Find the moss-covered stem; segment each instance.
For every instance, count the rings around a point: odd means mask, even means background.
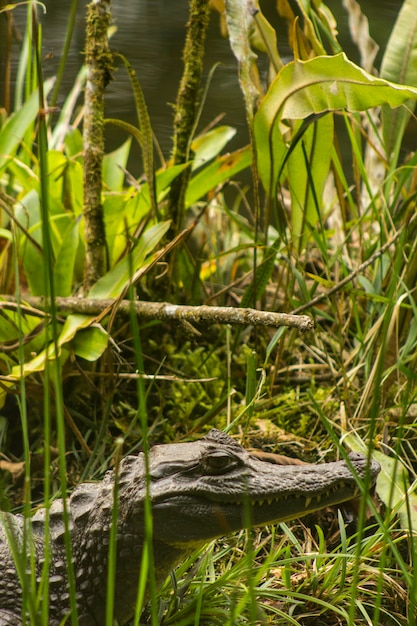
[[[84,231],[86,251],[84,278],[84,292],[87,293],[93,284],[102,276],[106,269],[106,246],[103,209],[101,201],[102,183],[102,164],[104,153],[104,90],[111,76],[112,62],[112,57],[108,47],[108,39],[107,34],[110,21],[110,0],[94,0],[87,6],[86,35],[86,55],[87,77],[85,95],[84,137],[84,209],[85,227]]]
[[[180,84],[175,107],[174,130],[174,137],[172,157],[175,165],[185,163],[192,157],[190,146],[196,121],[205,47],[205,42],[210,13],[209,0],[190,0],[186,39],[183,54],[184,69]],[[185,193],[190,175],[190,168],[187,168],[172,184],[168,201],[167,212],[173,223],[173,235],[177,234],[183,226]]]

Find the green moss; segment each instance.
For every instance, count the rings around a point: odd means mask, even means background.
[[[177,380],[170,384],[166,401],[165,412],[166,417],[173,423],[189,428],[218,402],[225,391],[225,361],[216,352],[200,347],[193,349],[187,342],[180,351],[171,354],[170,363],[184,380]]]
[[[284,390],[279,394],[258,403],[256,409],[256,418],[259,420],[269,420],[276,426],[286,432],[310,441],[314,438],[318,441],[324,437],[327,437],[327,432],[324,426],[319,419],[315,410],[311,395],[312,394],[316,402],[321,405],[326,404],[326,412],[330,415],[336,411],[339,405],[336,400],[329,400],[329,388],[306,389],[302,391],[298,389],[293,388]]]

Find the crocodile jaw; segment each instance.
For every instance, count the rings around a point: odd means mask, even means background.
[[[346,485],[340,484],[327,491],[316,494],[304,494],[300,493],[284,494],[278,497],[267,496],[263,499],[252,499],[248,496],[239,501],[224,502],[186,495],[153,504],[153,523],[155,535],[168,544],[181,546],[196,545],[217,537],[223,536],[240,529],[293,520],[328,506],[340,504],[358,496],[360,492],[358,485]]]

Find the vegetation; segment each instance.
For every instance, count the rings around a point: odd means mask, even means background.
[[[36,3],[29,3],[13,105],[2,113],[0,137],[0,446],[8,461],[25,460],[24,490],[19,493],[2,474],[0,492],[2,510],[22,506],[28,515],[34,502],[47,501],[60,488],[63,493],[82,479],[100,477],[114,456],[159,442],[182,439],[217,425],[268,451],[281,450],[314,461],[343,454],[343,445],[374,455],[383,467],[378,489],[382,510],[365,497],[347,530],[340,512],[278,528],[248,533],[209,546],[180,567],[173,580],[156,593],[142,618],[154,624],[416,624],[417,584],[414,573],[416,519],[413,486],[416,474],[417,242],[416,231],[417,153],[407,147],[417,92],[415,0],[404,0],[378,68],[367,21],[354,0],[345,3],[353,40],[358,43],[360,66],[349,60],[339,44],[335,19],[325,3],[277,0],[277,27],[249,0],[214,1],[236,58],[251,142],[230,154],[224,151],[236,130],[216,124],[198,135],[200,77],[208,15],[206,0],[190,0],[189,32],[198,25],[201,35],[196,49],[187,37],[186,62],[175,112],[175,151],[171,159],[158,151],[140,81],[128,60],[101,49],[107,66],[119,64],[130,76],[139,121],[136,127],[121,119],[103,120],[128,135],[118,149],[102,158],[101,189],[93,217],[103,227],[99,261],[93,267],[84,228],[89,219],[85,154],[85,105],[80,103],[89,68],[82,68],[60,111],[54,108],[66,60],[65,47],[56,83],[43,75]],[[121,300],[244,307],[312,316],[316,329],[303,335],[294,329],[227,326],[136,317],[133,306],[122,309]],[[136,180],[127,172],[132,139],[141,145],[144,175]],[[25,589],[33,623],[48,623],[47,606]],[[40,449],[44,480],[37,477],[29,456]],[[284,63],[277,42],[285,38],[294,59]],[[106,301],[99,315],[81,307],[90,301]],[[8,4],[0,12],[11,21],[16,7]],[[238,176],[243,172],[251,176],[248,189]],[[137,624],[143,597],[139,594]]]

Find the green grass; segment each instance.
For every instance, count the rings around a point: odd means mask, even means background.
[[[384,544],[384,536],[377,526],[370,527],[367,536],[360,539],[360,554],[358,558],[357,535],[346,536],[345,523],[341,517],[339,542],[330,547],[321,529],[309,528],[298,522],[288,525],[281,524],[274,532],[255,532],[249,536],[245,533],[227,541],[223,540],[209,546],[178,569],[176,573],[176,593],[169,602],[170,585],[165,585],[166,596],[160,602],[168,604],[163,624],[198,624],[291,624],[406,624],[404,612],[406,595],[397,568],[387,565],[383,573],[380,568],[380,554]],[[379,620],[375,621],[375,604],[380,601]],[[406,541],[404,536],[398,535],[397,543]]]

